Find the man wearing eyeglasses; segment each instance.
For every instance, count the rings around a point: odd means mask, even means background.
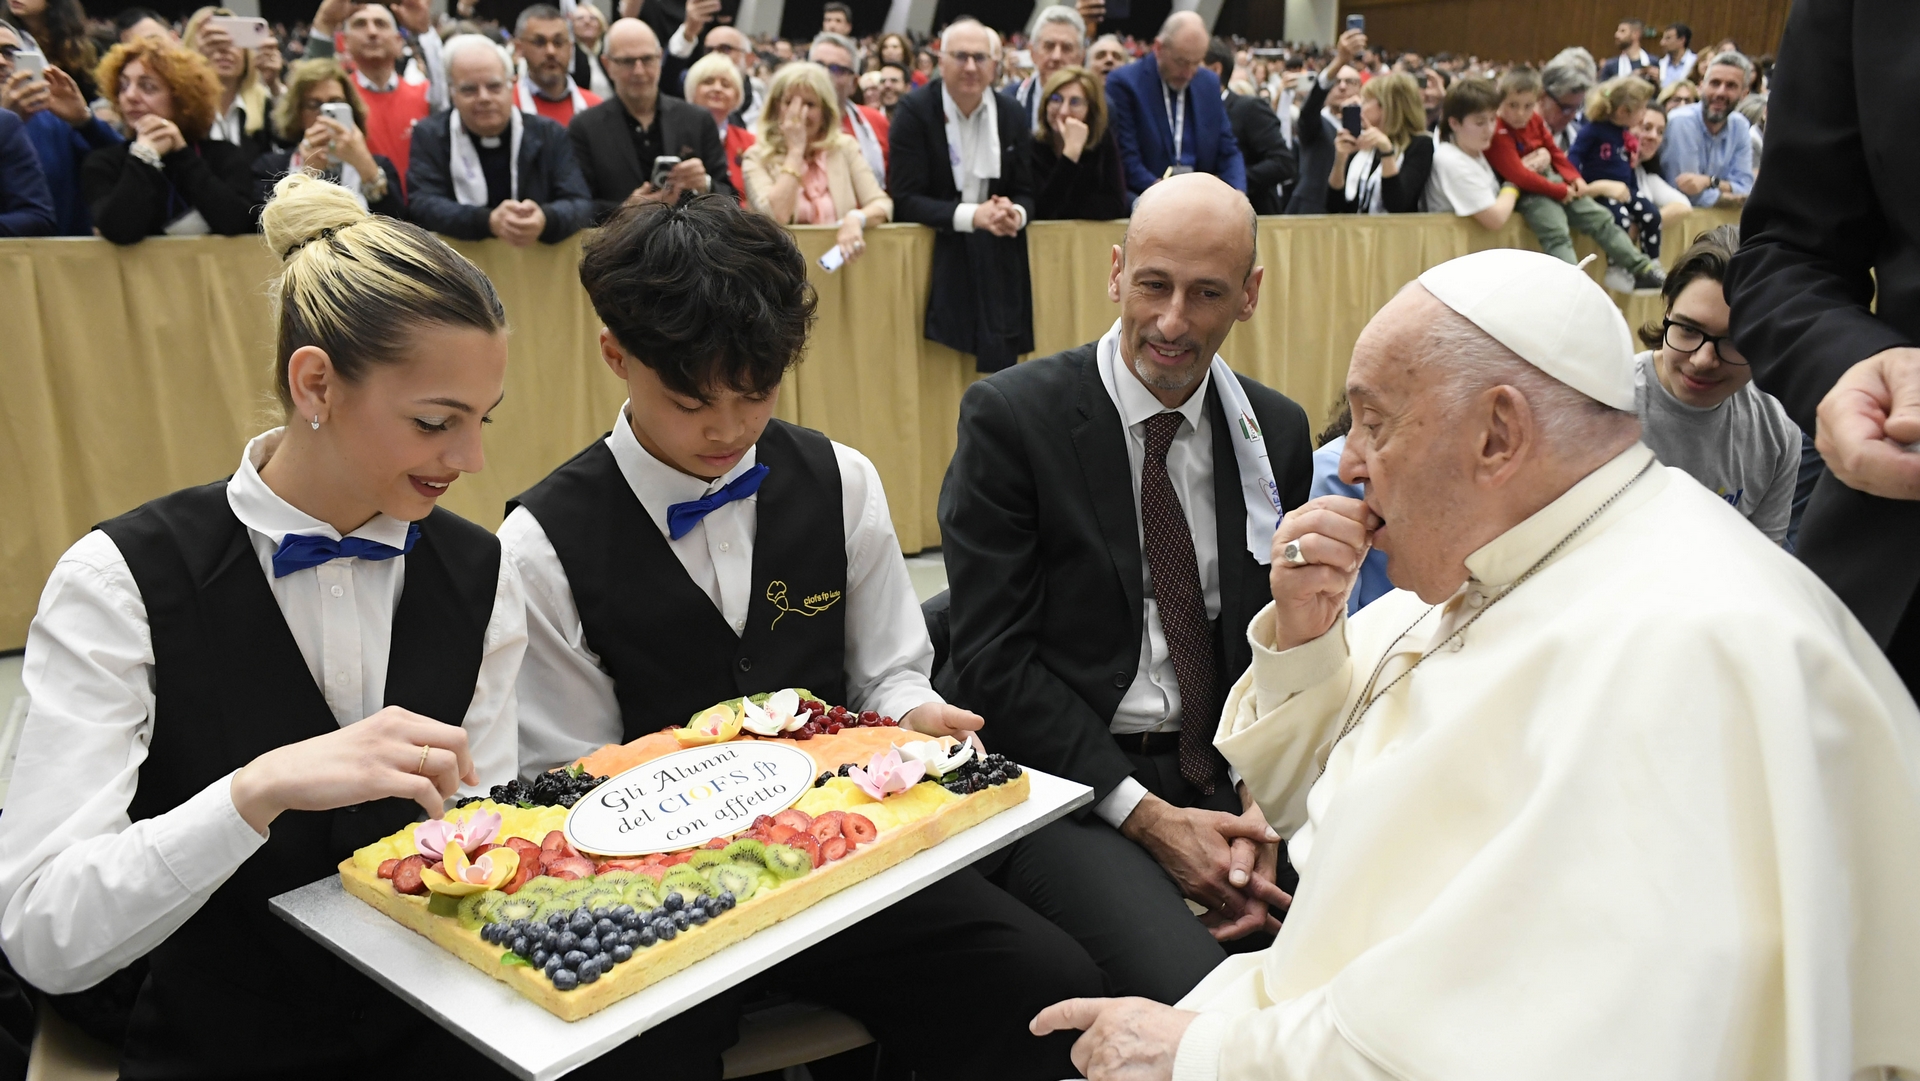
[[[514,53],[525,65],[525,74],[519,79],[515,89],[516,107],[526,113],[537,113],[565,127],[576,114],[602,102],[598,95],[577,85],[569,70],[574,51],[570,21],[559,9],[548,4],[538,3],[523,9],[517,20],[513,42]]]
[[[1722,282],[1738,245],[1738,226],[1723,225],[1699,237],[1669,272],[1665,284],[1666,313],[1661,325],[1644,328],[1641,339],[1652,348],[1636,357],[1636,411],[1642,423],[1642,440],[1664,464],[1682,469],[1719,496],[1777,544],[1787,543],[1801,453],[1801,433],[1779,402],[1753,384],[1749,363],[1730,336],[1730,313]]]
[[[1218,77],[1202,66],[1210,39],[1204,22],[1193,11],[1176,11],[1166,19],[1149,54],[1109,75],[1106,85],[1112,128],[1118,145],[1130,201],[1166,176],[1189,172],[1212,173],[1237,190],[1246,191],[1245,163],[1233,133]]]
[[[1583,49],[1562,51],[1541,70],[1543,92],[1536,108],[1563,152],[1570,149],[1582,123],[1586,96],[1594,83],[1591,57]]]
[[[889,138],[889,118],[881,110],[860,104],[855,95],[858,88],[857,47],[851,39],[839,33],[823,31],[814,38],[807,59],[826,68],[836,91],[843,132],[855,140],[875,177],[885,184]]]
[[[703,109],[661,92],[661,74],[664,51],[654,30],[638,18],[622,18],[610,26],[601,62],[615,88],[615,98],[576,115],[567,132],[593,195],[596,222],[602,221],[626,201],[675,202],[684,192],[731,191],[722,143],[712,117]]]
[[[1334,56],[1319,73],[1301,76],[1304,95],[1295,127],[1297,180],[1289,192],[1283,213],[1292,214],[1325,214],[1328,180],[1335,155],[1335,139],[1341,127],[1342,107],[1358,98],[1363,81],[1356,59],[1368,41],[1363,31],[1352,29],[1344,31],[1336,41]]]
[[[1029,112],[1029,126],[1038,130],[1042,111],[1041,93],[1050,77],[1063,68],[1082,64],[1085,54],[1086,22],[1074,8],[1057,4],[1043,7],[1036,13],[1029,36],[1035,72],[1017,86],[1013,94]]]

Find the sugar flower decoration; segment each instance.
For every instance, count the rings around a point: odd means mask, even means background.
[[[511,847],[495,847],[470,862],[461,846],[449,843],[444,851],[444,874],[428,867],[421,872],[422,881],[432,893],[453,896],[462,896],[498,888],[514,878],[519,868],[519,853]]]
[[[936,740],[915,740],[899,748],[901,756],[905,759],[922,763],[926,773],[943,777],[973,759],[974,752],[970,743],[960,741],[950,736],[943,736]]]
[[[800,694],[795,689],[784,689],[770,694],[763,706],[746,700],[742,704],[742,726],[748,731],[764,737],[771,737],[803,727],[811,716],[811,711],[802,708]]]
[[[502,822],[502,815],[496,812],[477,812],[465,820],[458,822],[446,819],[436,819],[421,823],[414,828],[413,837],[416,848],[431,861],[443,861],[445,851],[452,845],[464,851],[473,851],[490,842],[497,835]]]
[[[909,790],[923,778],[927,770],[923,762],[903,760],[898,748],[889,748],[886,752],[874,755],[865,770],[856,765],[849,768],[847,778],[874,800],[882,800],[888,795]]]

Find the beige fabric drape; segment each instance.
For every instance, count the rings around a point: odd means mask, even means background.
[[[278,266],[256,238],[158,238],[125,249],[89,239],[0,240],[0,522],[0,650],[21,647],[45,577],[59,554],[93,524],[170,491],[230,474],[246,438],[280,420],[271,393],[271,321],[264,288]],[[870,230],[866,257],[830,276],[812,263],[834,242],[830,226],[794,230],[820,297],[819,317],[806,359],[787,380],[777,413],[864,451],[881,472],[902,546],[909,552],[939,544],[936,498],[953,445],[959,397],[976,377],[971,360],[921,337],[933,234],[923,227],[891,225]],[[1428,266],[1483,246],[1532,244],[1518,217],[1498,234],[1453,217],[1405,216],[1260,219],[1259,260],[1266,268],[1260,307],[1222,348],[1230,364],[1294,397],[1319,424],[1340,390],[1352,342],[1375,309]],[[597,322],[577,280],[578,240],[523,250],[491,242],[457,244],[499,287],[513,327],[507,394],[487,438],[488,468],[457,483],[444,502],[450,509],[493,528],[505,502],[607,429],[624,389],[597,359]],[[1036,342],[1040,355],[1094,340],[1118,314],[1105,297],[1111,246],[1121,238],[1124,223],[1041,222],[1030,227]],[[1698,212],[1668,231],[1668,262],[1698,232],[1733,216]],[[1658,298],[1633,298],[1627,312],[1634,326],[1659,313]]]

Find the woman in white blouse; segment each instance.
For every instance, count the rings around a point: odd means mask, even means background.
[[[501,396],[507,352],[504,314],[492,286],[474,266],[416,226],[369,215],[345,189],[304,174],[280,181],[261,221],[269,245],[285,262],[275,290],[278,392],[289,422],[251,440],[230,479],[164,496],[98,527],[73,545],[53,569],[28,636],[23,676],[31,700],[0,832],[0,946],[19,975],[48,993],[90,993],[68,1003],[94,1031],[121,1040],[122,1076],[345,1076],[377,1072],[400,1060],[492,1074],[476,1054],[270,913],[268,898],[332,874],[339,859],[464,793],[479,793],[517,772],[516,679],[526,639],[521,583],[490,533],[434,506],[453,480],[483,467],[480,427]]]

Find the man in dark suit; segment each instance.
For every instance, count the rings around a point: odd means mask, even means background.
[[[1156,185],[1135,204],[1125,244],[1114,248],[1108,295],[1121,305],[1119,322],[1101,341],[1027,363],[975,384],[962,399],[958,444],[939,497],[943,550],[951,585],[950,664],[935,680],[942,694],[986,717],[988,743],[1020,762],[1092,786],[1096,805],[1015,845],[1000,872],[1007,889],[1076,937],[1106,972],[1117,993],[1174,1003],[1226,957],[1222,942],[1261,947],[1293,880],[1267,822],[1211,746],[1222,702],[1251,659],[1247,625],[1271,597],[1268,566],[1277,508],[1306,502],[1312,474],[1307,418],[1295,402],[1212,361],[1233,324],[1253,315],[1263,274],[1254,263],[1254,216],[1245,196],[1212,176],[1192,173]],[[1207,907],[1196,920],[1183,897]]]
[[[1214,174],[1236,189],[1247,190],[1245,165],[1220,93],[1220,79],[1201,65],[1210,41],[1204,22],[1192,11],[1177,11],[1166,19],[1150,53],[1108,75],[1106,86],[1112,128],[1119,146],[1129,194],[1133,198],[1173,171],[1195,171]]]
[[[1240,150],[1245,166],[1247,195],[1257,214],[1276,215],[1283,213],[1281,187],[1295,180],[1296,160],[1275,110],[1259,97],[1235,93],[1226,87],[1235,63],[1232,47],[1216,36],[1209,46],[1204,66],[1216,76],[1222,86],[1221,97],[1226,107],[1234,139]]]
[[[1363,31],[1347,30],[1337,40],[1335,56],[1318,75],[1309,75],[1310,87],[1300,109],[1295,131],[1298,179],[1287,198],[1284,214],[1327,214],[1327,193],[1339,125],[1336,119],[1345,105],[1356,101],[1362,86],[1361,73],[1352,60],[1367,44]]]
[[[495,236],[521,247],[535,242],[556,243],[590,224],[592,201],[562,127],[543,116],[519,113],[513,102],[512,70],[504,49],[477,35],[459,35],[446,43],[445,59],[454,108],[419,121],[412,129],[407,179],[408,217],[424,228],[457,239],[477,240]]]
[[[1920,203],[1899,195],[1920,171],[1920,144],[1913,139],[1912,119],[1920,109],[1920,82],[1887,74],[1911,69],[1911,53],[1920,42],[1920,7],[1902,0],[1798,0],[1789,16],[1775,71],[1763,164],[1742,219],[1743,244],[1726,277],[1733,333],[1761,388],[1777,397],[1804,431],[1812,431],[1830,472],[1820,478],[1800,526],[1797,553],[1847,604],[1888,655],[1910,690],[1920,695],[1920,455],[1904,448],[1920,439]]]
[[[967,17],[951,24],[942,36],[941,77],[903,98],[892,122],[888,184],[897,220],[931,225],[936,231],[931,284],[924,331],[927,338],[976,357],[977,369],[987,373],[1012,366],[1019,355],[1033,350],[1032,310],[1025,228],[1034,208],[1025,144],[1032,142],[1024,111],[1010,95],[990,89],[1000,52],[999,38],[985,26]]]
[[[603,220],[627,200],[674,202],[685,191],[731,191],[724,149],[712,118],[705,110],[660,92],[660,73],[664,52],[652,28],[637,19],[619,19],[609,29],[601,62],[614,86],[616,96],[577,115],[567,130],[593,198],[595,222]],[[679,157],[662,186],[652,183],[655,160],[662,157]]]

